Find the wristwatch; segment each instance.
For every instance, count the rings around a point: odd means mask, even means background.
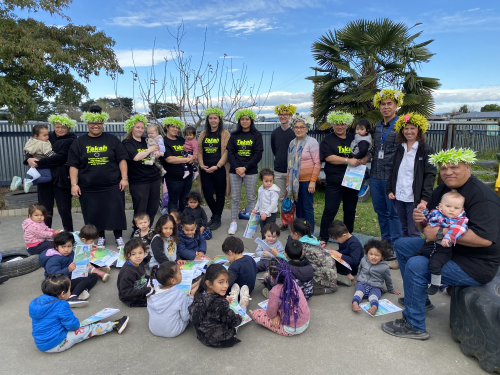
[[[440,227],[438,230],[437,235],[436,233],[436,237],[438,240],[442,240],[444,238],[443,227]]]

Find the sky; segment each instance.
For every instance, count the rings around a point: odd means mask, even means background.
[[[170,34],[176,34],[178,26],[183,22],[184,34],[181,45],[185,60],[191,58],[191,67],[196,70],[202,58],[204,67],[207,63],[235,80],[246,79],[246,90],[242,94],[248,98],[251,90],[257,97],[262,114],[272,114],[274,105],[281,103],[294,103],[300,112],[309,112],[312,102],[312,83],[304,78],[314,74],[310,67],[315,66],[310,45],[329,30],[337,30],[354,20],[388,18],[395,22],[403,22],[409,26],[419,23],[412,31],[423,31],[417,42],[435,39],[427,48],[436,55],[420,68],[419,75],[440,79],[441,87],[435,93],[435,113],[443,113],[467,104],[478,110],[485,104],[493,103],[500,104],[500,47],[500,1],[482,0],[471,1],[457,0],[385,1],[378,4],[373,1],[329,0],[122,0],[74,1],[64,13],[77,25],[93,25],[117,42],[113,48],[125,73],[115,82],[104,74],[92,78],[87,85],[91,98],[121,96],[134,97],[137,111],[143,111],[145,106],[138,81],[133,81],[132,71],[136,71],[143,87],[148,87],[151,76],[152,48],[155,48],[155,71],[159,86],[164,79],[167,83],[167,89],[160,98],[175,98],[171,87],[172,77],[176,77],[175,38]],[[68,22],[59,17],[41,13],[30,13],[32,17],[52,25],[63,25]],[[213,97],[218,95],[214,88]]]

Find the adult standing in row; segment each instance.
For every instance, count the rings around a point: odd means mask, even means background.
[[[146,165],[145,162],[149,160],[150,154],[159,150],[158,145],[148,146],[146,138],[143,136],[147,124],[147,120],[145,116],[138,114],[125,121],[124,128],[127,134],[122,142],[128,153],[129,160],[127,159],[129,183],[129,189],[132,199],[134,212],[134,216],[139,213],[144,212],[148,214],[150,221],[150,225],[153,225],[155,216],[158,210],[158,205],[160,193],[161,177],[158,168],[154,165]],[[137,229],[133,219],[133,230]]]
[[[373,129],[374,142],[373,159],[371,164],[370,179],[370,190],[374,209],[377,214],[382,238],[393,244],[402,234],[401,226],[395,205],[394,200],[389,199],[386,193],[386,187],[392,166],[392,159],[398,146],[396,139],[395,123],[398,119],[396,112],[397,108],[403,104],[403,99],[404,95],[401,91],[390,89],[384,89],[375,95],[374,100],[374,106],[380,109],[383,119],[376,123]]]
[[[164,119],[162,122],[165,127],[166,133],[164,140],[165,148],[164,159],[162,159],[162,163],[166,171],[165,180],[169,195],[168,208],[169,213],[178,208],[180,212],[183,212],[186,204],[185,199],[187,195],[190,191],[192,186],[192,177],[193,175],[192,164],[195,159],[193,155],[184,158],[184,147],[185,139],[177,133],[184,128],[184,123],[180,120],[170,117]],[[184,179],[184,168],[182,164],[187,164],[189,169],[189,175]]]
[[[234,235],[237,230],[237,221],[238,217],[242,183],[244,182],[249,209],[255,207],[256,201],[256,189],[258,174],[258,164],[262,157],[262,154],[264,149],[262,135],[257,129],[254,122],[256,117],[255,113],[249,109],[243,109],[236,112],[235,119],[238,121],[236,130],[232,133],[227,146],[228,158],[230,164],[229,177],[231,188],[231,223],[227,234]]]
[[[315,225],[313,201],[317,181],[321,167],[319,145],[316,139],[307,135],[310,125],[304,117],[297,116],[290,121],[296,137],[290,142],[288,150],[288,191],[291,198],[295,203],[296,208],[295,215],[298,218],[303,218],[311,224],[311,234],[313,234]]]
[[[66,164],[69,150],[72,144],[77,137],[70,130],[76,127],[76,121],[69,118],[65,115],[51,115],[48,119],[54,130],[49,133],[49,141],[55,154],[50,157],[42,159],[35,159],[30,154],[24,162],[33,168],[50,168],[52,176],[52,181],[37,185],[38,202],[46,208],[48,213],[44,220],[47,227],[52,227],[52,218],[55,199],[59,213],[65,231],[73,231],[73,225],[71,207],[72,197],[69,176],[69,168]]]
[[[205,129],[200,133],[198,141],[198,161],[200,168],[200,189],[203,193],[206,202],[211,211],[212,215],[207,225],[210,230],[215,230],[221,227],[221,218],[225,202],[225,196],[229,196],[230,192],[229,173],[229,165],[227,155],[227,144],[230,138],[230,133],[225,129],[223,124],[224,112],[218,108],[207,108],[204,113],[206,118],[205,123]]]
[[[279,201],[280,207],[286,193],[287,181],[287,168],[288,148],[291,141],[295,138],[295,134],[290,126],[289,121],[296,111],[296,107],[290,104],[286,105],[280,104],[275,107],[275,114],[279,115],[280,126],[273,130],[271,134],[271,147],[274,158],[274,183],[280,188]],[[284,230],[289,227],[283,224],[282,224],[279,230]]]
[[[320,147],[320,160],[325,163],[324,170],[326,178],[325,201],[324,211],[321,219],[320,236],[321,245],[325,246],[329,239],[328,228],[336,216],[342,201],[344,214],[343,221],[348,229],[349,233],[353,233],[354,227],[355,216],[358,199],[358,191],[354,189],[342,186],[342,181],[346,171],[347,165],[353,166],[364,165],[369,160],[369,156],[366,156],[362,159],[357,159],[352,156],[351,144],[355,137],[354,133],[347,133],[347,127],[353,122],[353,115],[348,113],[340,112],[333,112],[328,115],[327,120],[333,127],[333,132],[325,137],[322,141]]]
[[[103,111],[99,105],[90,106],[89,112],[84,112],[81,117],[82,121],[86,122],[89,132],[73,142],[69,151],[67,163],[70,167],[71,193],[79,198],[85,224],[94,224],[99,231],[98,246],[105,246],[105,230],[113,230],[117,247],[125,245],[121,233],[126,230],[125,201],[125,194],[124,190],[128,185],[128,171],[127,164],[128,154],[124,146],[116,136],[108,133],[103,133],[104,124],[110,116]]]

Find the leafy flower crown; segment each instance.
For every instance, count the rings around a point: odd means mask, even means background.
[[[140,114],[137,114],[126,120],[124,124],[124,128],[127,133],[131,131],[131,130],[137,122],[141,122],[145,125],[143,126],[147,126],[147,118],[144,116]]]
[[[413,113],[409,113],[399,117],[395,124],[395,130],[401,133],[407,124],[411,124],[415,126],[420,129],[421,129],[422,133],[426,133],[428,129],[428,123],[427,119],[423,116],[419,114]]]
[[[225,115],[224,111],[219,108],[215,107],[209,107],[211,108],[207,108],[204,112],[204,116],[207,117],[211,114],[216,114],[221,119],[223,119]]]
[[[458,149],[443,150],[435,154],[429,156],[429,162],[438,168],[447,164],[454,164],[456,165],[461,162],[465,164],[474,164],[477,160],[476,156],[476,152],[470,149],[464,149],[462,148]]]
[[[309,128],[310,128],[311,124],[310,121],[303,116],[301,115],[296,115],[290,120],[290,124],[292,128],[295,127],[296,124],[300,122],[303,122],[306,127]]]
[[[105,123],[109,118],[109,117],[108,113],[104,112],[98,113],[87,112],[83,112],[81,116],[81,120],[84,122],[89,123]]]
[[[286,105],[284,104],[280,104],[276,106],[274,112],[278,115],[282,113],[286,113],[290,115],[294,115],[296,112],[297,107],[291,104]]]
[[[392,89],[384,89],[379,92],[374,96],[373,103],[376,108],[380,108],[380,104],[382,100],[389,99],[391,99],[395,101],[397,105],[397,107],[400,107],[403,103],[404,94],[401,91]]]
[[[238,120],[242,117],[247,117],[253,119],[255,122],[256,118],[256,114],[250,109],[240,109],[235,113],[235,117],[236,121],[240,121]]]
[[[351,113],[333,111],[328,114],[327,118],[327,122],[331,124],[331,125],[340,124],[344,124],[348,125],[352,123],[354,117]]]
[[[76,125],[76,120],[70,119],[66,114],[60,115],[56,115],[54,114],[50,116],[49,115],[48,120],[49,124],[53,125],[58,124],[60,124],[70,129],[74,128]]]
[[[173,117],[170,117],[163,119],[162,124],[166,126],[173,126],[178,127],[181,131],[184,127],[184,122],[178,119],[176,119]]]

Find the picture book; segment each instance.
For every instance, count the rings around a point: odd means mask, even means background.
[[[77,267],[73,270],[71,278],[74,279],[82,277],[87,277],[90,265],[90,256],[92,248],[92,245],[80,245],[75,247],[75,255],[73,260]]]
[[[214,264],[220,264],[227,263],[228,261],[225,255],[220,255],[213,258]]]
[[[119,248],[119,256],[116,265],[117,268],[121,268],[125,264],[126,260],[124,256],[124,247],[122,246],[120,247]]]
[[[347,268],[352,271],[352,269],[350,265],[339,257],[330,252],[332,251],[328,249],[325,250],[337,261],[337,262],[341,264]]]
[[[395,312],[402,311],[402,309],[395,305],[393,303],[386,299],[383,299],[379,300],[379,305],[377,311],[375,315],[371,315],[367,310],[371,307],[369,302],[360,303],[359,306],[371,316],[373,317],[378,316],[384,315]]]
[[[348,165],[344,176],[341,185],[350,188],[357,190],[360,190],[365,175],[366,167],[365,165],[361,165],[357,167],[350,166]]]
[[[181,283],[176,285],[176,287],[183,291],[186,296],[189,295],[191,289],[192,281],[194,277],[194,270],[181,270],[182,275],[182,279]]]
[[[230,307],[235,313],[239,314],[242,318],[242,323],[237,327],[239,327],[251,321],[252,320],[248,314],[244,311],[238,303],[234,301],[230,303]]]
[[[250,213],[250,217],[248,222],[244,233],[243,236],[245,238],[253,239],[256,233],[259,233],[260,225],[259,220],[260,222],[260,215],[256,214]]]
[[[80,327],[81,327],[95,323],[115,314],[121,310],[117,309],[109,308],[104,308],[104,309],[94,314],[88,318],[81,322]]]
[[[264,301],[259,303],[258,306],[260,306],[262,309],[267,310],[267,306],[268,306],[269,299],[268,299]]]
[[[257,245],[262,247],[265,251],[271,251],[271,249],[267,243],[263,240],[261,238],[257,238],[253,241],[258,244]]]
[[[90,262],[95,265],[99,267],[110,266],[114,264],[119,259],[120,255],[119,253],[103,248],[92,248],[91,253]]]

